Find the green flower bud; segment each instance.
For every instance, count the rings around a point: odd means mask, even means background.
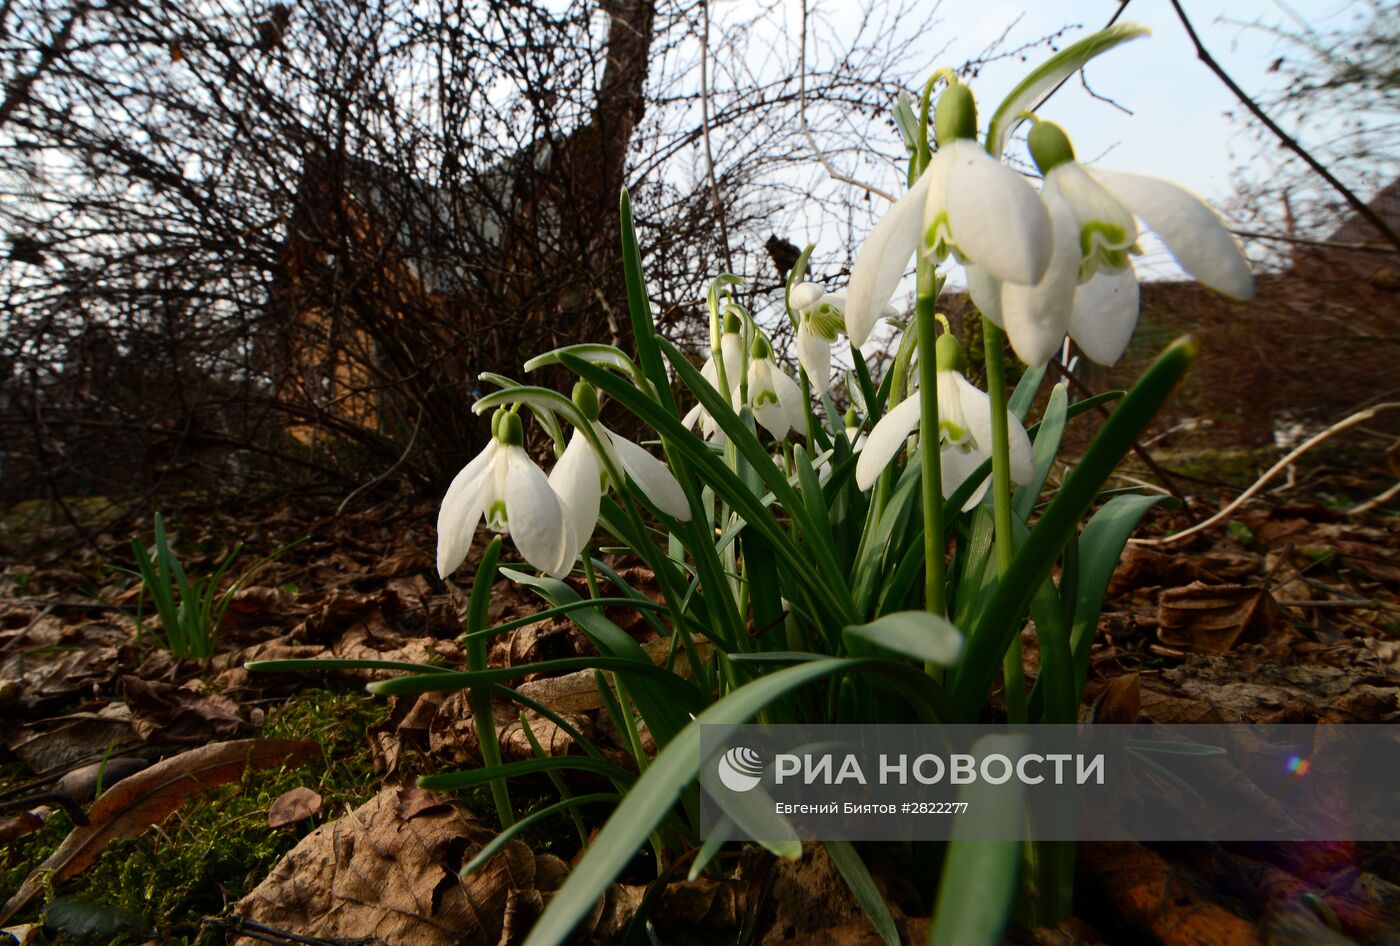
[[[934,126],[936,140],[940,146],[945,146],[959,139],[976,139],[977,121],[975,100],[971,88],[960,82],[953,81],[941,94],[935,109]]]
[[[492,424],[497,428],[494,434],[497,441],[504,446],[518,446],[523,447],[524,440],[522,423],[518,415],[505,411],[500,411]]]
[[[853,405],[846,410],[844,417],[844,427],[851,428],[858,426],[859,420],[857,413]]]
[[[726,308],[724,315],[724,332],[737,334],[741,332],[742,326],[742,317],[734,308]]]
[[[956,338],[950,333],[946,332],[939,336],[936,342],[936,366],[938,371],[960,371],[963,363],[963,354],[962,349]]]
[[[1075,160],[1075,153],[1072,145],[1064,131],[1056,124],[1046,121],[1037,121],[1028,134],[1028,143],[1031,154],[1041,174],[1047,174],[1055,167]]]
[[[588,421],[595,421],[599,418],[600,408],[596,391],[591,384],[581,380],[575,383],[572,394],[572,401]]]
[[[757,360],[765,360],[770,358],[772,353],[771,346],[763,334],[760,332],[755,335],[750,348],[750,353],[753,358]]]
[[[510,412],[505,408],[499,408],[492,416],[491,425],[492,437],[497,439],[503,416]]]

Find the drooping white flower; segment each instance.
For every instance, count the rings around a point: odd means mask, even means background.
[[[790,376],[772,361],[772,347],[760,333],[755,338],[752,348],[747,380],[748,401],[756,421],[778,439],[784,439],[791,430],[801,433],[805,430],[807,405],[802,390]]]
[[[730,404],[736,411],[740,408],[739,395],[744,373],[744,346],[742,332],[742,320],[736,313],[726,312],[724,319],[724,326],[720,341],[721,363],[724,368],[724,379]],[[688,428],[699,424],[702,434],[707,439],[717,439],[723,443],[724,435],[712,417],[698,402],[685,415],[682,422]],[[718,370],[712,354],[703,364],[700,372],[703,378],[717,391],[721,386]]]
[[[1039,282],[1048,267],[1052,249],[1051,225],[1047,210],[1027,180],[987,153],[976,141],[976,112],[971,90],[956,81],[942,93],[934,116],[939,148],[914,186],[887,211],[858,252],[847,293],[846,324],[853,346],[862,346],[899,282],[916,247],[929,258],[939,262],[952,253],[963,265],[974,264],[1001,281],[1029,284]]]
[[[1051,217],[1055,244],[1051,262],[1043,279],[1034,286],[997,285],[993,274],[985,273],[970,281],[974,299],[984,313],[1004,327],[1019,358],[1031,365],[1043,364],[1058,350],[1066,332],[1092,361],[1102,364],[1114,364],[1128,347],[1138,315],[1139,290],[1129,255],[1137,251],[1137,217],[1155,232],[1187,274],[1213,289],[1242,300],[1253,296],[1253,277],[1237,242],[1206,203],[1177,185],[1155,178],[1087,167],[1075,160],[1073,149],[1062,129],[1050,122],[1038,121],[1029,136],[1032,154],[1046,178],[1041,195]]]
[[[798,317],[796,344],[798,361],[806,372],[814,393],[819,395],[829,392],[831,384],[831,349],[844,325],[845,299],[843,295],[828,293],[820,285],[810,282],[802,282],[792,288],[789,299],[792,308]]]
[[[683,425],[688,428],[694,427],[698,424],[705,439],[710,440],[717,439],[723,443],[724,434],[702,403],[696,402],[682,419]],[[700,371],[701,376],[716,390],[721,387],[714,361],[711,357],[705,361]],[[737,402],[739,387],[737,376],[726,371],[726,379],[729,389],[729,398],[736,411],[739,406]]]
[[[523,432],[519,416],[502,410],[493,421],[493,435],[485,449],[454,478],[442,502],[438,519],[437,565],[439,576],[445,578],[456,570],[468,556],[477,526],[484,517],[492,531],[508,534],[527,562],[554,578],[567,572],[577,552],[570,511],[523,448]]]
[[[991,405],[989,395],[970,384],[960,372],[946,365],[956,359],[944,357],[944,336],[940,337],[939,368],[937,372],[940,449],[943,496],[948,497],[992,455]],[[871,430],[857,461],[855,482],[863,490],[869,489],[903,446],[907,437],[919,427],[921,416],[920,398],[917,391],[889,411]],[[1020,421],[1007,411],[1010,467],[1012,481],[1025,486],[1034,480],[1035,468],[1030,440]],[[970,509],[981,501],[991,481],[988,477],[969,498],[963,509]]]
[[[643,495],[661,511],[681,521],[689,521],[690,509],[683,490],[667,466],[631,440],[611,430],[600,422],[597,395],[591,385],[581,381],[575,385],[573,398],[614,467],[632,480]],[[600,508],[600,497],[609,484],[606,467],[595,454],[593,444],[581,430],[576,429],[549,478],[550,484],[566,503],[578,545],[574,550],[575,557],[595,530]]]

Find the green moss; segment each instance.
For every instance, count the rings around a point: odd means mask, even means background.
[[[366,800],[379,788],[364,730],[384,718],[386,707],[360,694],[319,690],[303,693],[271,712],[261,735],[267,738],[315,740],[325,749],[325,761],[288,769],[249,771],[240,781],[191,800],[163,824],[135,839],[116,842],[107,848],[93,867],[59,887],[57,893],[128,910],[173,941],[211,944],[224,942],[222,933],[201,928],[201,917],[220,914],[226,904],[240,898],[259,883],[312,826],[304,825],[269,831],[265,811],[279,795],[299,785],[315,789],[323,798],[319,824]],[[41,832],[0,852],[0,887],[11,892],[72,828],[65,815],[55,815]],[[37,898],[19,919],[32,921],[41,914],[43,905]],[[60,936],[51,942],[72,941]]]

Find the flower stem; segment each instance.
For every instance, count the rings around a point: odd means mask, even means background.
[[[489,603],[502,545],[499,534],[487,546],[478,565],[469,598],[466,631],[470,633],[482,630],[486,627]],[[468,701],[476,726],[483,767],[489,769],[499,767],[502,762],[491,697],[486,687],[473,687],[468,694]],[[515,823],[507,782],[503,779],[494,779],[488,784],[501,826],[506,829]],[[486,640],[482,638],[469,636],[467,646],[467,668],[471,671],[487,670]]]
[[[937,288],[934,267],[920,254],[917,271],[916,319],[920,408],[921,412],[919,448],[922,456],[922,494],[924,526],[925,586],[925,608],[940,617],[946,616],[943,506],[937,378],[935,300]]]
[[[1014,534],[1011,501],[1011,479],[1008,419],[1004,364],[1004,336],[1001,329],[984,316],[983,321],[984,351],[991,411],[993,474],[993,514],[998,573],[1004,575],[1010,567],[1014,554]],[[1024,672],[1020,639],[1018,634],[1012,641],[1003,658],[1003,671],[1008,720],[1012,724],[1025,723],[1027,719]]]

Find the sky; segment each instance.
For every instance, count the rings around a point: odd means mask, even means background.
[[[1076,78],[1069,81],[1039,113],[1067,129],[1080,159],[1108,168],[1159,176],[1178,182],[1220,208],[1231,196],[1237,170],[1257,153],[1243,122],[1230,119],[1229,113],[1244,114],[1238,100],[1195,55],[1194,48],[1168,0],[1131,0],[1120,19],[1148,26],[1152,34],[1113,49],[1091,62],[1085,72],[1089,86],[1123,108],[1094,99]],[[1346,0],[1182,0],[1182,5],[1205,46],[1239,85],[1252,95],[1265,94],[1281,81],[1267,68],[1287,48],[1265,31],[1247,27],[1252,22],[1290,26],[1295,15],[1323,30],[1344,25],[1348,17]],[[1006,43],[1013,47],[1073,23],[1081,26],[1065,34],[1065,44],[1103,27],[1119,6],[1118,0],[941,0],[927,32],[949,46],[945,59],[953,65],[982,51],[1015,21]],[[1024,74],[1029,65],[1014,61],[989,65],[973,82],[985,123],[987,115]],[[1181,278],[1181,274],[1158,243],[1148,238],[1138,267],[1145,278]],[[854,0],[829,0],[822,8],[835,20],[857,14]],[[1050,55],[1043,47],[1030,54],[1034,63]]]

